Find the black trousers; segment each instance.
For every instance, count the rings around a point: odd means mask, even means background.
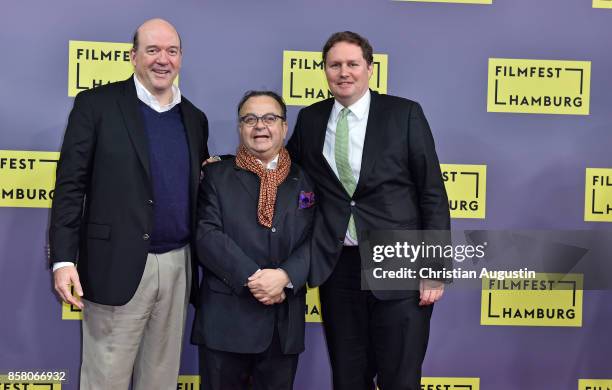
[[[369,291],[360,290],[360,255],[357,247],[344,247],[339,260],[331,276],[320,288],[321,307],[326,338],[332,370],[334,390],[371,390],[375,388],[374,377],[380,390],[420,390],[421,368],[427,347],[432,306],[418,306],[419,294],[416,290],[413,297],[394,300],[380,300]]]
[[[199,367],[201,380],[201,390],[244,390],[248,389],[259,390],[292,390],[295,377],[299,354],[282,354],[280,346],[280,342],[276,329],[271,344],[265,352],[255,354],[235,353],[210,349],[203,345],[199,345]]]

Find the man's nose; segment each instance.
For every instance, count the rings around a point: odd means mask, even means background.
[[[165,50],[160,50],[157,57],[156,61],[159,63],[164,64],[168,63],[168,55]]]
[[[263,120],[263,118],[257,118],[257,122],[255,123],[254,128],[257,130],[265,129],[266,126]]]
[[[340,75],[341,77],[345,77],[348,76],[348,70],[349,70],[348,66],[343,64],[340,68]]]

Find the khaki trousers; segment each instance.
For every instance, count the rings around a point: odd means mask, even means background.
[[[107,306],[84,300],[82,328],[83,338],[83,355],[81,369],[80,390],[127,390],[132,380],[132,390],[176,390],[183,335],[191,279],[190,258],[190,250],[188,246],[162,254],[149,254],[141,281],[132,299],[124,306]]]

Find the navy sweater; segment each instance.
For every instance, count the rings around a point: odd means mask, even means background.
[[[187,245],[190,239],[189,197],[189,179],[190,175],[188,143],[179,105],[164,113],[159,113],[139,101],[145,131],[148,141],[150,168],[153,186],[154,204],[154,222],[151,234],[150,253],[164,253]]]

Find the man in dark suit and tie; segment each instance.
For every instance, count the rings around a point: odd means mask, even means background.
[[[333,34],[323,47],[323,58],[327,80],[334,97],[300,110],[294,132],[287,146],[293,160],[299,163],[313,179],[318,199],[313,238],[311,269],[309,283],[320,288],[323,321],[333,374],[334,390],[369,390],[374,388],[374,379],[381,390],[420,390],[421,368],[427,345],[433,303],[442,297],[443,284],[434,281],[420,280],[420,291],[370,291],[361,289],[361,265],[359,247],[360,231],[382,229],[411,230],[448,230],[450,226],[448,202],[430,128],[418,103],[402,98],[379,94],[369,90],[368,85],[372,73],[373,51],[367,40],[356,33],[346,31]]]
[[[65,302],[78,306],[83,310],[83,340],[80,390],[127,390],[131,381],[133,390],[176,389],[186,309],[188,304],[192,273],[190,244],[195,232],[195,210],[201,163],[208,156],[207,146],[208,128],[206,116],[185,98],[173,83],[181,67],[182,53],[180,37],[172,24],[160,19],[152,19],[141,25],[135,33],[131,57],[135,74],[127,80],[81,92],[75,99],[62,146],[51,216],[49,236],[56,291]],[[70,290],[71,284],[83,301],[75,299]]]
[[[252,380],[253,389],[292,390],[299,355],[304,349],[305,289],[310,257],[310,240],[315,201],[312,186],[300,167],[293,163],[283,145],[287,131],[285,104],[277,93],[266,91],[251,91],[244,96],[238,107],[240,144],[236,158],[205,166],[199,197],[198,214],[197,249],[204,271],[192,341],[200,345],[200,374],[202,378],[202,390],[246,390]]]

